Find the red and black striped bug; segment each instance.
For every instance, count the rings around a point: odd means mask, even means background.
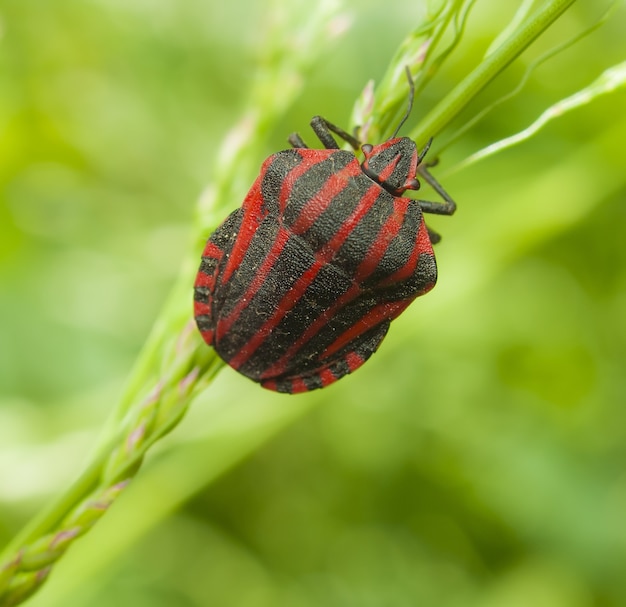
[[[413,84],[410,78],[409,109],[391,138],[378,145],[363,144],[347,132],[316,115],[310,125],[325,149],[309,149],[297,133],[288,138],[293,148],[269,156],[240,208],[232,212],[207,241],[195,283],[195,320],[204,340],[234,369],[268,389],[290,394],[324,387],[357,369],[375,352],[388,331],[389,325],[415,298],[433,289],[438,275],[432,246],[440,237],[426,227],[422,213],[452,215],[457,206],[422,163],[431,141],[418,154],[416,144],[409,138],[395,136],[409,114],[413,98]],[[419,189],[418,174],[442,197],[443,203],[402,197],[404,191]],[[364,154],[361,163],[353,152],[340,150],[333,133]]]

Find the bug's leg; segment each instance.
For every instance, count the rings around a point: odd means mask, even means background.
[[[443,203],[421,200],[416,200],[423,212],[442,215],[451,215],[455,212],[457,205],[447,192],[443,188],[429,172],[424,165],[419,165],[417,170],[420,176],[441,196],[444,201]]]
[[[331,133],[333,133],[345,141],[355,150],[359,150],[361,143],[360,141],[339,127],[329,122],[320,116],[315,116],[311,121],[311,126],[316,135],[326,149],[339,149],[339,146]]]
[[[308,149],[308,147],[301,137],[298,133],[293,133],[289,136],[288,141],[293,148],[299,148]]]
[[[427,163],[426,161],[423,166],[427,169],[437,166],[439,163],[439,158],[435,158],[431,160],[430,159]]]
[[[441,239],[441,235],[427,226],[426,227],[431,244],[437,244]]]

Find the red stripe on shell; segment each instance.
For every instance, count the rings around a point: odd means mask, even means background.
[[[395,198],[393,204],[394,206],[392,214],[386,220],[378,234],[376,239],[372,244],[366,255],[355,272],[355,281],[362,282],[375,271],[388,248],[390,244],[397,235],[402,227],[407,210],[412,201],[407,198]]]
[[[219,341],[231,328],[241,313],[250,303],[253,297],[263,284],[267,275],[282,251],[288,241],[290,236],[288,231],[284,228],[280,228],[273,243],[272,247],[257,270],[252,281],[245,293],[231,312],[226,318],[220,320],[219,323],[217,337]],[[242,364],[236,362],[240,357],[245,355],[249,344],[246,344],[237,356],[230,360],[229,364],[236,368]],[[247,356],[243,359],[248,360]]]
[[[342,192],[348,185],[351,177],[360,174],[360,168],[356,160],[353,166],[348,165],[339,174],[332,174],[325,182],[322,188],[309,199],[294,222],[291,224],[290,229],[296,234],[303,234],[309,229],[328,208],[336,196]]]
[[[261,188],[262,174],[256,180],[245,199],[242,206],[244,213],[234,246],[232,248],[231,254],[220,276],[220,284],[227,284],[233,274],[240,266],[244,256],[259,226],[267,215],[267,211],[263,209],[263,198],[261,192]]]
[[[210,289],[214,286],[215,282],[215,277],[202,272],[197,272],[196,279],[194,285],[196,287],[205,287]]]
[[[316,255],[316,262],[297,280],[289,291],[278,304],[275,313],[262,325],[229,363],[233,368],[238,368],[248,360],[282,319],[297,303],[302,297],[307,288],[313,281],[323,266],[331,260],[343,242],[347,239],[354,228],[375,202],[380,192],[379,186],[373,184],[362,198],[361,203],[352,214],[342,225],[340,229],[335,235]],[[218,340],[228,329],[222,330],[223,323],[220,322]],[[260,267],[255,280],[263,280],[258,277],[266,275]]]
[[[350,372],[354,371],[359,367],[366,361],[360,356],[354,352],[348,352],[345,358],[347,364]]]
[[[357,321],[347,330],[343,333],[331,344],[326,349],[319,358],[326,358],[331,356],[365,333],[378,325],[385,320],[391,320],[397,317],[413,300],[413,298],[406,300],[402,300],[395,302],[388,302],[375,307]]]
[[[210,305],[202,302],[194,301],[194,317],[205,315],[211,315]]]
[[[212,330],[208,330],[204,331],[201,331],[201,335],[205,342],[209,345],[213,345],[214,331]]]
[[[422,216],[415,244],[412,250],[411,255],[403,267],[399,269],[380,283],[381,287],[396,284],[411,277],[416,270],[420,255],[425,253],[434,256],[431,243],[423,217]],[[434,283],[415,296],[423,294],[432,288]]]
[[[382,227],[376,240],[372,245],[366,256],[356,271],[356,281],[363,281],[373,272],[384,255],[389,244],[398,233],[402,226],[402,220],[410,204],[416,203],[408,198],[399,198],[394,200],[394,213],[390,216]],[[361,289],[355,284],[335,302],[333,306],[324,310],[322,314],[312,322],[305,332],[295,341],[281,358],[263,373],[261,377],[270,377],[278,375],[286,371],[289,362],[298,351],[335,315],[337,311],[346,305],[361,293]]]
[[[355,284],[335,302],[333,306],[324,310],[322,314],[310,324],[306,331],[294,342],[281,358],[263,373],[261,377],[270,377],[279,375],[285,372],[291,359],[306,343],[316,335],[320,328],[326,325],[329,319],[333,317],[337,310],[341,308],[360,294],[362,290]]]

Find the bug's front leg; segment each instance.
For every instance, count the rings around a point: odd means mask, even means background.
[[[455,202],[427,169],[424,165],[419,165],[417,170],[419,175],[434,189],[436,193],[440,195],[444,201],[443,203],[421,200],[415,200],[421,208],[422,212],[441,215],[452,215],[456,210],[457,206]]]

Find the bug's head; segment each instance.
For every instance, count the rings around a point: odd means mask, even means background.
[[[406,189],[415,190],[419,189],[420,184],[416,177],[417,168],[425,155],[430,145],[430,140],[422,152],[418,154],[414,141],[406,137],[390,139],[378,145],[364,144],[362,148],[365,158],[361,166],[365,174],[395,196],[401,196]]]

